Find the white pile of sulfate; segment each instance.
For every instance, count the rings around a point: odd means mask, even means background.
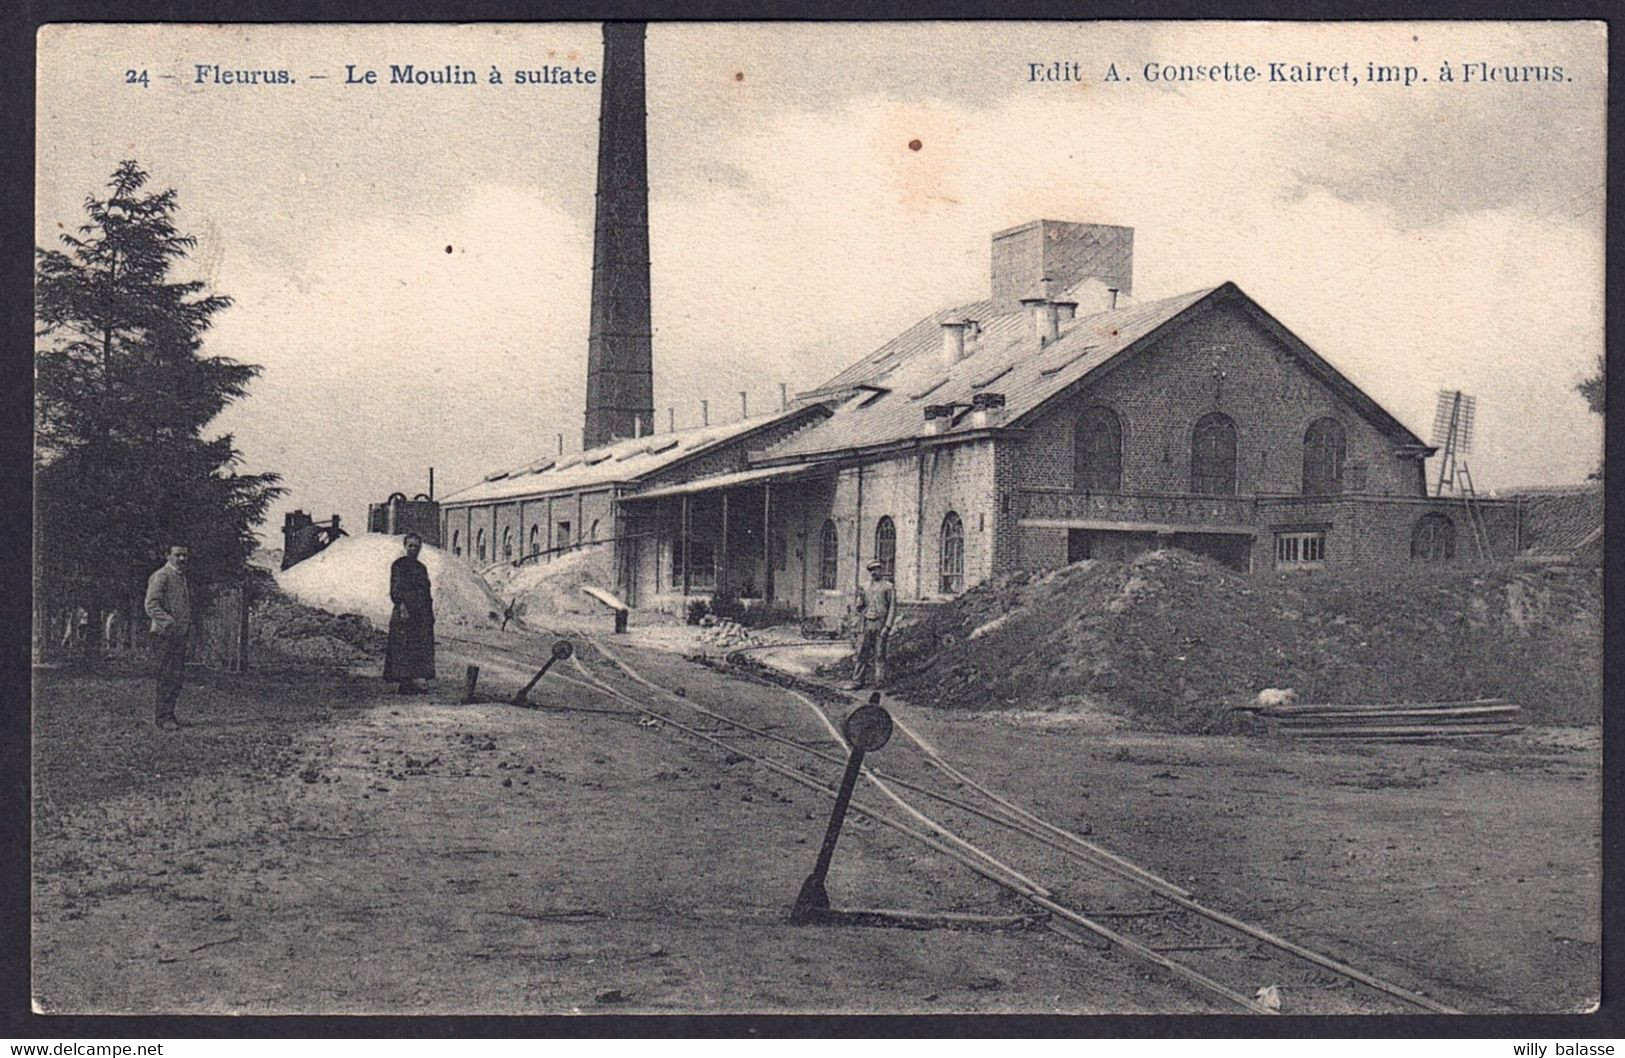
[[[317,554],[276,575],[278,586],[303,604],[337,614],[360,614],[381,628],[387,628],[392,606],[389,596],[390,566],[404,554],[401,536],[368,534],[342,538]],[[500,625],[504,607],[480,576],[463,561],[425,543],[418,557],[429,573],[437,623],[464,625]]]

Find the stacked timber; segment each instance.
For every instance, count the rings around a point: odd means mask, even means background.
[[[1252,711],[1269,722],[1272,731],[1291,738],[1414,740],[1502,735],[1524,730],[1517,718],[1522,709],[1501,699],[1480,699],[1468,701],[1382,704],[1297,704],[1251,705],[1238,707],[1238,711]]]

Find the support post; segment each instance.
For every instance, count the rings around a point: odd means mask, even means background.
[[[723,489],[721,497],[721,528],[720,555],[714,566],[714,594],[718,597],[726,597],[728,550],[729,494]]]
[[[691,559],[689,542],[690,526],[690,497],[686,492],[682,497],[681,524],[681,549],[683,565],[682,584],[682,593],[686,598],[690,593],[691,567]]]
[[[854,592],[862,588],[862,570],[863,517],[864,467],[860,463],[856,469],[857,475],[854,551],[853,569],[854,573]]]
[[[763,596],[764,604],[772,605],[774,592],[774,553],[771,514],[772,491],[770,483],[763,482],[763,551],[764,563]]]
[[[914,521],[915,552],[914,575],[914,597],[922,600],[926,597],[923,578],[923,555],[926,525],[924,517],[925,473],[925,456],[923,451],[917,456],[917,484],[916,515]]]

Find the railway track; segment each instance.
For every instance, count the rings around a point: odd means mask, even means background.
[[[1258,1014],[1405,1013],[1458,1013],[1435,999],[1311,949],[1197,900],[1189,890],[1102,846],[1019,805],[968,776],[901,719],[893,717],[906,753],[888,752],[884,768],[865,766],[866,793],[853,799],[850,811],[932,850],[1019,897],[1046,914],[1045,927],[1071,941],[1097,948],[1111,948],[1177,979],[1212,1001]],[[781,699],[775,718],[751,723],[653,680],[616,648],[592,636],[572,636],[589,647],[552,672],[556,678],[624,706],[606,711],[652,722],[751,761],[778,776],[831,798],[846,755],[837,721],[825,705],[795,687],[761,682]],[[511,658],[521,666],[538,667],[546,649],[528,650],[442,635],[474,653]],[[764,744],[746,750],[744,739]]]

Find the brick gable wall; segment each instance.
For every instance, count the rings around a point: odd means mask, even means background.
[[[1219,305],[1184,325],[1151,348],[1042,415],[1014,450],[1014,478],[1020,487],[1072,489],[1074,423],[1084,407],[1099,403],[1117,411],[1122,427],[1124,493],[1178,494],[1190,492],[1192,431],[1197,421],[1211,412],[1222,412],[1235,422],[1237,438],[1237,490],[1239,494],[1295,494],[1301,490],[1304,436],[1310,424],[1321,416],[1338,419],[1346,432],[1345,490],[1380,495],[1421,495],[1415,462],[1394,457],[1395,444],[1307,370],[1281,344],[1235,305]],[[1363,472],[1365,487],[1356,489],[1355,482]]]

